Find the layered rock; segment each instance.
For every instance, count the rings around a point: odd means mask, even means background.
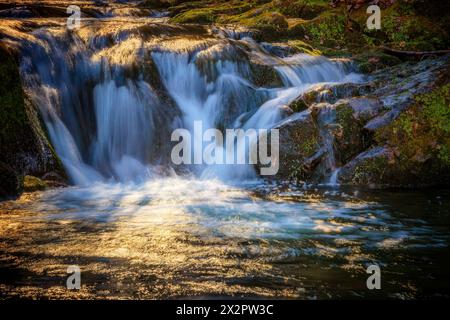
[[[336,168],[340,168],[338,176],[339,183],[380,187],[393,186],[406,187],[423,186],[449,183],[450,167],[445,164],[445,159],[438,159],[437,152],[444,153],[446,137],[441,137],[441,146],[437,145],[438,151],[421,156],[421,151],[410,157],[403,155],[398,141],[391,141],[387,138],[380,138],[380,132],[392,124],[415,104],[416,96],[430,91],[437,86],[450,81],[448,75],[450,56],[440,58],[428,59],[418,63],[407,63],[376,72],[369,77],[367,83],[338,85],[327,84],[314,87],[291,104],[291,109],[298,112],[279,125],[281,144],[280,152],[281,156],[279,178],[298,178],[321,182],[326,180]],[[436,96],[444,98],[442,91]],[[429,143],[436,143],[431,136]],[[440,119],[446,119],[443,114]]]

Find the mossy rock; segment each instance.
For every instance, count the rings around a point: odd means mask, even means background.
[[[399,58],[391,55],[385,54],[379,51],[372,51],[370,52],[364,53],[354,56],[353,59],[356,63],[357,68],[360,72],[368,74],[378,70],[384,69],[385,68],[394,66],[403,62]]]
[[[283,83],[279,75],[273,67],[254,62],[250,62],[250,68],[252,76],[252,81],[256,86],[269,88],[272,87],[282,87]]]
[[[23,179],[23,190],[26,192],[31,192],[44,190],[48,188],[48,187],[47,183],[36,177],[27,175]]]
[[[386,45],[395,49],[423,51],[429,51],[443,49],[447,49],[450,44],[450,40],[448,30],[448,26],[445,22],[445,17],[449,17],[448,7],[440,13],[440,17],[429,15],[423,5],[421,9],[410,1],[398,1],[382,11],[382,21],[381,30],[367,30],[366,26],[367,16],[364,7],[352,14],[352,20],[356,22],[362,32],[362,36],[366,45],[373,47],[381,45]],[[430,9],[440,7],[443,1],[438,0],[425,6]]]
[[[305,42],[301,40],[288,40],[288,45],[292,47],[295,51],[297,53],[303,53],[311,55],[316,56],[322,55],[322,52]]]
[[[38,112],[24,94],[18,68],[18,64],[16,53],[1,43],[0,44],[0,59],[2,62],[0,66],[0,161],[13,169],[17,176],[23,176],[28,174],[37,175],[41,175],[49,171],[54,171],[59,172],[61,176],[65,176],[61,163],[48,140],[46,131],[43,125]]]
[[[311,113],[294,114],[278,127],[280,135],[280,163],[279,170],[276,177],[283,179],[297,179],[304,180],[308,179],[313,175],[315,166],[321,157],[319,139],[319,130]]]
[[[309,20],[314,18],[323,12],[329,9],[329,1],[319,0],[279,0],[273,2],[274,6],[278,7],[281,13],[290,18],[300,18]]]
[[[315,103],[320,102],[318,98],[320,93],[320,91],[316,90],[311,90],[306,92],[292,102],[289,106],[294,112],[301,112],[307,109],[312,105]]]
[[[275,12],[266,12],[255,18],[243,21],[243,24],[250,28],[257,30],[254,36],[257,40],[262,41],[267,41],[278,40],[283,37],[287,34],[288,27],[288,23],[283,15]]]
[[[179,14],[169,20],[173,23],[213,23],[217,18],[217,14],[216,16],[215,11],[207,8],[203,8],[199,9],[195,9],[186,11]]]
[[[408,108],[401,115],[388,125],[380,129],[376,133],[376,142],[388,145],[396,150],[397,157],[400,159],[403,166],[421,168],[427,163],[433,163],[434,170],[430,174],[438,172],[445,176],[445,172],[450,173],[450,84],[439,86],[429,93],[416,96],[413,105]],[[423,176],[420,180],[426,180]]]
[[[312,20],[301,22],[291,27],[288,32],[290,36],[302,36],[317,45],[327,46],[332,47],[344,44],[346,31],[345,20],[341,12],[332,10],[323,14]]]
[[[396,148],[386,147],[376,147],[361,154],[341,169],[339,176],[339,180],[342,184],[366,186],[374,188],[390,188],[394,187],[407,188],[412,188],[447,185],[450,178],[450,171],[448,167],[444,167],[435,159],[429,159],[426,161],[419,161],[406,158],[399,154]]]
[[[337,155],[341,163],[346,163],[358,154],[364,150],[370,145],[371,139],[367,132],[363,131],[364,122],[354,116],[354,111],[347,101],[337,106],[335,110],[336,112],[336,119],[337,127],[334,134],[335,136],[335,147]]]

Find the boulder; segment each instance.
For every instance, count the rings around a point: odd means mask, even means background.
[[[297,113],[283,120],[275,129],[279,129],[280,139],[280,161],[279,170],[276,178],[284,179],[289,178],[306,179],[311,177],[317,164],[320,160],[324,153],[319,144],[320,137],[318,128],[309,109],[301,113]]]
[[[65,176],[62,166],[48,139],[44,126],[41,121],[39,114],[35,107],[27,100],[23,91],[16,58],[15,53],[3,45],[0,45],[0,59],[2,62],[0,69],[0,162],[3,163],[2,170],[2,174],[12,179],[10,182],[4,181],[2,182],[5,192],[12,195],[17,194],[21,191],[21,183],[16,182],[26,175],[32,175],[39,176],[47,172],[52,171],[59,172],[60,176]]]

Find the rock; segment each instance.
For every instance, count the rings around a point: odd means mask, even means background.
[[[391,67],[401,63],[401,61],[399,58],[379,52],[369,52],[358,55],[354,58],[358,70],[363,73],[372,73],[375,71],[383,69],[387,67]]]
[[[406,188],[413,188],[436,185],[447,184],[450,178],[450,172],[441,166],[431,158],[411,159],[405,159],[400,156],[395,148],[386,146],[378,146],[364,152],[348,163],[340,170],[338,177],[341,184],[366,186],[374,188],[399,187]]]
[[[363,127],[370,132],[374,132],[389,124],[394,120],[413,103],[413,99],[415,95],[429,91],[435,81],[442,70],[449,61],[450,56],[434,59],[427,59],[418,63],[414,64],[407,62],[388,69],[378,71],[373,74],[372,79],[374,88],[369,95],[378,97],[383,104],[385,112],[372,119]]]
[[[261,87],[271,88],[276,87],[282,87],[283,83],[279,75],[273,67],[252,61],[250,64],[250,67],[252,75],[252,81],[256,86]]]
[[[49,173],[45,173],[42,177],[42,179],[49,188],[66,187],[67,187],[67,181],[57,173],[55,172],[47,172]]]
[[[353,112],[353,117],[361,121],[366,121],[371,119],[378,115],[384,108],[383,104],[380,100],[376,98],[359,97],[357,98],[353,98],[348,101],[348,105],[352,108]]]
[[[16,182],[17,178],[27,175],[34,175],[39,176],[50,171],[59,172],[60,176],[65,176],[61,164],[50,143],[47,138],[46,132],[41,122],[38,112],[28,100],[23,92],[16,59],[14,53],[3,45],[0,45],[0,59],[2,62],[0,68],[0,162],[11,169],[3,170],[6,174],[13,179],[11,187],[6,189],[20,192],[20,188]]]
[[[334,157],[338,165],[346,163],[369,146],[371,139],[363,129],[364,121],[358,111],[362,110],[364,103],[368,109],[369,103],[364,99],[355,98],[348,100],[346,99],[340,100],[334,105],[325,104],[320,108],[321,104],[316,106],[317,110],[317,117],[319,120],[323,139],[328,140],[333,144],[333,149]]]
[[[373,119],[367,123],[364,127],[364,129],[371,132],[375,132],[381,128],[386,126],[396,119],[401,112],[400,110],[393,110],[386,112],[380,116]]]
[[[341,83],[337,84],[320,84],[316,85],[307,91],[291,103],[290,108],[296,112],[300,112],[312,106],[313,104],[325,102],[330,103],[334,103],[341,99],[361,96],[370,92],[371,88],[370,84]],[[375,108],[373,99],[365,98],[372,101],[361,101],[359,104],[372,104],[372,108]],[[357,108],[361,108],[364,106],[358,106],[358,101],[352,104]]]
[[[44,190],[48,187],[47,183],[36,177],[27,175],[27,176],[24,177],[23,183],[23,187],[24,191],[29,192]]]
[[[383,181],[383,177],[388,161],[391,156],[390,151],[384,147],[376,147],[358,155],[357,157],[343,167],[338,174],[338,178],[341,184],[362,185],[370,185],[379,184]]]
[[[307,110],[301,113],[297,113],[283,120],[275,129],[279,129],[280,137],[280,160],[279,171],[275,178],[290,178],[305,179],[311,177],[315,167],[324,153],[319,151],[320,147],[319,142],[319,130],[312,116],[311,111]]]

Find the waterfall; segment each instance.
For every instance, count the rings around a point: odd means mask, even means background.
[[[74,33],[61,33],[40,29],[34,33],[35,39],[23,46],[21,70],[25,88],[41,113],[53,145],[73,183],[83,185],[98,181],[138,182],[147,180],[155,175],[159,166],[173,167],[169,157],[171,145],[170,134],[175,128],[184,128],[193,133],[194,122],[201,121],[204,129],[215,128],[223,131],[228,128],[259,129],[270,129],[286,116],[286,106],[312,86],[324,82],[345,82],[358,81],[343,62],[302,54],[281,58],[272,55],[250,38],[230,39],[223,33],[216,34],[213,45],[209,38],[202,43],[181,48],[174,46],[154,46],[155,38],[125,30],[112,40],[107,36],[92,35],[87,40]],[[256,178],[253,165],[203,165],[188,167],[189,171],[203,178],[237,179]],[[278,75],[282,81],[282,87],[259,87],[252,80],[252,66],[255,60]],[[149,72],[149,68],[155,68],[154,72]]]

